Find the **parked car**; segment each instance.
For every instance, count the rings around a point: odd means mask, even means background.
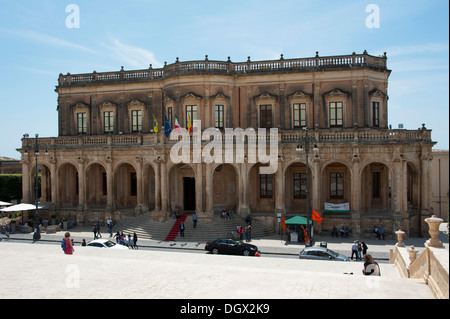
[[[91,241],[86,245],[89,247],[109,248],[116,249],[120,249],[124,250],[128,249],[128,247],[123,245],[117,244],[110,240],[106,239],[96,239]]]
[[[231,254],[249,256],[255,256],[259,257],[260,253],[257,246],[230,239],[221,238],[207,243],[206,244],[204,249],[214,254]]]
[[[301,259],[326,260],[347,261],[350,259],[346,256],[333,251],[325,247],[306,247],[300,252],[299,257]]]

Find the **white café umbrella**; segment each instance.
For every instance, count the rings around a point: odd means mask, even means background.
[[[5,212],[25,211],[28,210],[34,210],[36,209],[36,205],[29,204],[25,203],[20,203],[22,204],[19,204],[8,207],[1,209],[0,210],[0,211]],[[43,207],[38,205],[38,209],[42,209]]]
[[[13,205],[11,203],[0,201],[0,206],[8,206]]]

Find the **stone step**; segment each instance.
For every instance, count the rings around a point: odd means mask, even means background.
[[[188,217],[185,223],[186,228],[184,238],[178,234],[175,240],[205,242],[224,237],[232,237],[232,232],[236,232],[237,225],[245,225],[245,221],[240,218],[234,218],[230,220],[223,220],[219,217],[212,222],[208,223],[203,223],[199,221],[195,230],[193,226],[192,218]],[[114,232],[121,231],[125,234],[136,233],[138,237],[143,239],[164,240],[170,231],[174,223],[173,218],[164,222],[157,222],[152,220],[151,213],[147,213],[138,217],[130,218],[123,220],[114,227]],[[274,231],[269,227],[261,223],[252,221],[252,238],[259,238],[273,235]]]

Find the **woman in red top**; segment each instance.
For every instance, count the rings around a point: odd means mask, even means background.
[[[65,233],[65,238],[63,240],[65,241],[65,245],[64,252],[65,254],[69,254],[69,255],[73,254],[74,250],[74,248],[72,244],[72,242],[70,238],[70,233],[68,232]]]

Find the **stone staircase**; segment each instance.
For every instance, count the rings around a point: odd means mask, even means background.
[[[185,237],[180,237],[179,232],[175,240],[177,241],[200,242],[202,243],[225,237],[232,238],[232,232],[236,232],[236,226],[240,224],[244,226],[246,223],[242,218],[236,217],[228,221],[221,219],[219,215],[216,215],[214,221],[209,223],[203,223],[200,219],[195,230],[193,224],[191,216],[188,216],[185,222]],[[145,213],[138,217],[129,218],[122,221],[115,225],[113,232],[122,231],[126,234],[132,233],[136,233],[139,239],[148,239],[164,241],[172,228],[175,221],[172,219],[162,222],[152,221],[152,213]],[[252,221],[252,238],[259,238],[269,236],[275,233],[271,228],[257,221]],[[243,238],[245,241],[245,234]]]

